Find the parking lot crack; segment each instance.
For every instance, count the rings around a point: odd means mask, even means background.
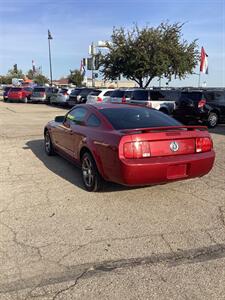
[[[218,207],[219,211],[219,218],[223,226],[225,227],[225,220],[224,217],[225,219],[224,212],[224,207],[222,206],[220,206]]]
[[[76,286],[79,280],[83,277],[84,277],[85,274],[88,274],[86,273],[90,270],[88,269],[84,271],[78,276],[77,277],[74,282],[74,283],[63,289],[62,289],[55,294],[52,299],[53,300],[57,299],[58,296],[63,293],[68,291]]]

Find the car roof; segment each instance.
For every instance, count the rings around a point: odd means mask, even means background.
[[[145,108],[143,107],[133,105],[125,104],[127,105],[122,104],[106,103],[91,103],[89,104],[84,104],[83,107],[85,107],[89,106],[90,108],[94,108],[98,110],[109,108],[120,108],[124,109],[129,107],[130,108]],[[80,104],[79,107],[81,106]]]

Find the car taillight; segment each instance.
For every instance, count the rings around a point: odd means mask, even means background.
[[[123,153],[125,158],[129,158],[132,159],[136,158],[140,158],[151,157],[150,148],[149,142],[145,141],[137,141],[135,142],[128,142],[123,145]]]
[[[207,100],[203,99],[199,101],[198,104],[198,108],[203,108],[205,106],[206,102],[206,101]]]
[[[66,92],[64,92],[63,95],[68,95],[68,93]]]
[[[199,137],[201,138],[196,138],[196,152],[198,153],[202,152],[206,152],[211,151],[211,150],[213,147],[213,143],[211,138],[207,137]]]
[[[152,104],[151,101],[148,100],[146,104],[146,106],[152,108]]]
[[[122,103],[126,103],[126,97],[124,95],[122,98]]]
[[[102,102],[103,99],[101,97],[97,97],[97,102]]]

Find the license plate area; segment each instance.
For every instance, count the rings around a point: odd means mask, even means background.
[[[167,178],[170,179],[177,179],[187,177],[187,165],[185,164],[181,164],[177,165],[173,165],[168,167],[167,170]]]

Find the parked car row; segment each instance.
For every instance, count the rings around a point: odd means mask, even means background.
[[[78,104],[112,103],[117,104],[129,104],[154,108],[166,114],[171,115],[178,120],[185,124],[200,122],[210,127],[214,127],[219,123],[225,122],[225,89],[219,88],[204,89],[184,88],[162,89],[164,88],[144,89],[140,88],[120,89],[100,89],[84,87],[78,87],[74,89],[68,88],[45,87],[35,87],[35,89],[18,87],[8,88],[6,87],[3,95],[4,100],[28,102],[32,103],[39,102],[50,104],[65,106],[70,108]]]

